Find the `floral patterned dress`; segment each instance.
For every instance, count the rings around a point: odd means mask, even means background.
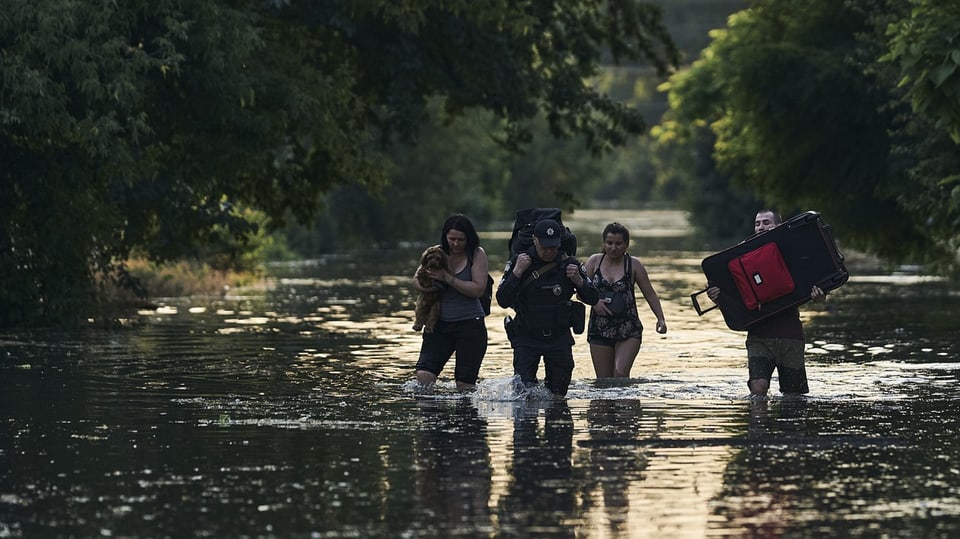
[[[624,259],[625,269],[623,277],[614,282],[607,281],[602,274],[601,270],[604,254],[598,264],[593,277],[596,288],[600,291],[601,295],[605,292],[612,291],[625,295],[627,308],[625,313],[619,317],[613,316],[600,316],[595,310],[591,309],[588,331],[588,339],[595,336],[615,341],[620,341],[632,337],[641,339],[643,327],[639,318],[633,289],[634,285],[632,278],[632,258],[628,253],[624,253]]]

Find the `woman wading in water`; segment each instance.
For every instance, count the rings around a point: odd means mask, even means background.
[[[633,286],[638,286],[655,317],[657,333],[666,334],[667,328],[661,304],[644,266],[639,259],[626,252],[629,245],[629,231],[621,224],[615,222],[607,225],[602,234],[603,252],[591,255],[585,264],[586,272],[592,279],[601,296],[600,301],[591,308],[588,330],[588,341],[597,378],[616,377],[628,377],[633,364],[641,346],[643,326],[639,318]]]

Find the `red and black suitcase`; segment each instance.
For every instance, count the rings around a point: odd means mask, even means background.
[[[719,307],[729,329],[744,330],[784,310],[796,307],[810,300],[810,291],[815,284],[826,293],[844,284],[849,277],[842,254],[838,249],[829,225],[825,224],[818,212],[808,211],[787,220],[772,230],[754,235],[740,243],[704,259],[701,265],[709,287],[717,286],[721,292],[716,305],[703,309],[696,298],[706,292],[706,288],[690,295],[698,316]]]

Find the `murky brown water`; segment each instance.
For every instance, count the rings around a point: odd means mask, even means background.
[[[604,384],[595,381],[584,336],[578,336],[574,382],[565,402],[513,400],[511,359],[497,306],[487,321],[492,339],[477,393],[457,395],[448,373],[433,394],[416,393],[412,373],[420,337],[411,330],[413,294],[407,285],[418,247],[377,260],[343,256],[277,269],[282,277],[271,292],[244,291],[220,299],[169,299],[162,310],[140,314],[122,331],[0,332],[0,537],[73,536],[549,537],[956,536],[960,529],[960,419],[957,395],[960,289],[937,281],[910,276],[856,274],[823,305],[805,307],[811,394],[805,398],[747,399],[743,334],[727,330],[716,311],[697,318],[688,296],[703,285],[698,263],[709,253],[686,236],[682,216],[668,212],[582,212],[568,223],[580,237],[581,255],[591,252],[603,223],[618,218],[637,236],[632,251],[643,259],[663,300],[670,330],[665,337],[648,330],[631,379]],[[494,269],[502,266],[503,234],[485,238]],[[641,317],[652,327],[652,318],[642,302]]]

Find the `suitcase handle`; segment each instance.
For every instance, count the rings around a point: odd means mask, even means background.
[[[820,288],[826,293],[835,289],[844,284],[849,279],[849,274],[845,272],[838,272],[817,282],[815,285]]]
[[[833,256],[835,264],[839,267],[845,269],[843,266],[845,258],[843,254],[839,249],[832,233],[832,227],[829,225],[824,225],[821,229],[821,233],[824,239],[833,249]]]
[[[715,304],[711,307],[706,309],[702,309],[697,299],[697,296],[706,293],[708,289],[706,288],[697,292],[696,292],[690,296],[694,307],[699,317],[705,313],[718,308],[718,305]]]

